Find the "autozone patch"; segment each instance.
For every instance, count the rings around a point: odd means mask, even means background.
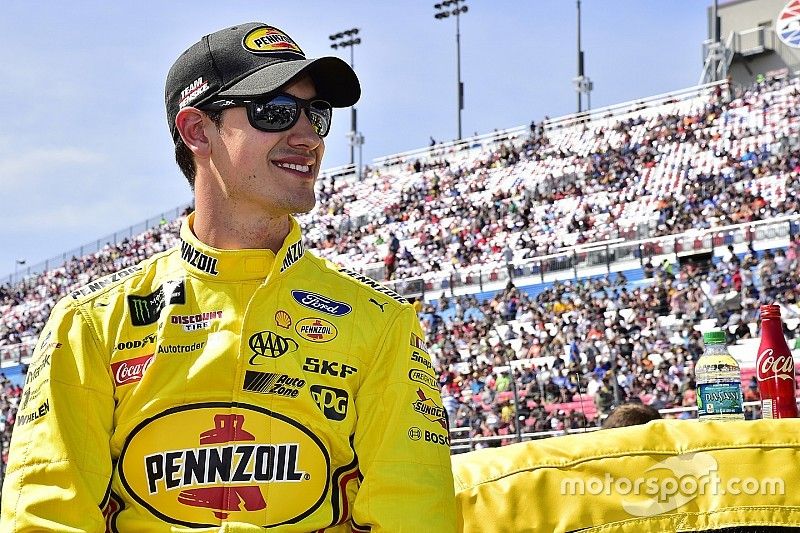
[[[306,383],[303,379],[289,376],[285,374],[261,372],[246,370],[243,386],[243,390],[265,394],[270,394],[287,397],[294,398],[298,396],[300,389],[304,387]]]

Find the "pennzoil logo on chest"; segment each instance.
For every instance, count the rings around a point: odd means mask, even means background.
[[[323,502],[330,483],[330,455],[321,440],[302,425],[293,419],[257,406],[217,402],[187,405],[169,409],[140,423],[129,435],[119,459],[120,480],[131,496],[151,513],[167,523],[189,527],[216,527],[222,519],[268,527],[298,522],[316,510]],[[280,489],[269,489],[270,485],[280,485]]]

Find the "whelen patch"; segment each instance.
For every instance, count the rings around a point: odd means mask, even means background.
[[[259,53],[283,53],[288,52],[298,54],[305,56],[303,52],[300,48],[290,37],[280,30],[276,28],[268,26],[262,26],[252,30],[245,35],[242,42],[243,47],[250,52]]]

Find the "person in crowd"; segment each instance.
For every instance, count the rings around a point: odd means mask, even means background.
[[[658,411],[652,407],[638,402],[633,402],[620,405],[611,411],[607,418],[603,421],[602,428],[607,429],[641,424],[645,424],[652,420],[657,420],[662,418]]]

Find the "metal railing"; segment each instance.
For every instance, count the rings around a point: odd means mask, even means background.
[[[580,279],[582,271],[599,267],[611,274],[615,264],[633,261],[640,267],[649,259],[663,260],[672,256],[677,260],[679,255],[696,252],[705,252],[732,244],[755,243],[787,238],[800,232],[800,215],[790,215],[773,219],[702,230],[694,230],[681,234],[628,241],[621,236],[607,243],[599,242],[571,247],[555,253],[509,264],[497,263],[451,272],[437,272],[421,277],[385,281],[381,283],[406,297],[426,297],[429,293],[435,296],[448,291],[452,297],[458,289],[461,293],[482,292],[490,286],[520,278],[526,278],[543,283],[549,279]],[[22,343],[8,346],[0,346],[0,362],[20,361],[31,355],[35,338]],[[364,270],[364,274],[378,281],[383,280],[384,268],[382,263],[369,266]]]
[[[164,221],[170,222],[178,218],[186,209],[191,207],[194,203],[188,203],[146,219],[142,222],[112,233],[74,249],[66,251],[39,263],[18,269],[15,273],[9,274],[7,278],[0,279],[0,284],[5,283],[12,285],[27,278],[62,266],[75,257],[79,258],[97,252],[107,245],[114,245],[127,238],[131,238],[148,230],[160,226]]]
[[[620,116],[652,107],[658,107],[670,102],[674,102],[712,95],[717,86],[725,86],[728,82],[724,80],[694,86],[631,101],[593,109],[585,112],[571,114],[545,121],[545,129],[549,131],[554,129],[567,127],[616,116]]]
[[[408,163],[414,160],[440,157],[466,150],[479,149],[485,146],[505,140],[513,139],[529,132],[529,126],[518,126],[512,128],[496,131],[490,133],[447,142],[440,143],[427,147],[398,153],[373,159],[373,165],[385,167]]]
[[[681,255],[698,252],[711,251],[715,248],[744,243],[754,243],[778,239],[786,239],[800,231],[800,215],[791,215],[773,219],[699,230],[693,230],[680,234],[634,240],[619,241],[619,236],[610,244],[599,242],[567,248],[557,253],[538,257],[507,265],[499,262],[450,272],[432,273],[423,277],[407,278],[381,282],[399,294],[408,297],[424,297],[429,293],[438,294],[449,291],[451,296],[460,288],[471,287],[482,293],[485,286],[511,279],[533,277],[543,283],[548,279],[580,278],[579,271],[599,267],[611,274],[613,264],[634,260],[641,268],[649,258],[661,260],[674,256],[676,260]],[[367,267],[364,273],[378,280],[382,279],[383,265],[375,264]]]
[[[459,427],[450,429],[450,443],[451,453],[462,453],[475,450],[477,444],[499,442],[503,445],[517,442],[516,436],[512,431],[504,435],[480,436],[473,436],[470,427]],[[522,441],[534,440],[573,434],[593,432],[603,428],[594,425],[581,428],[570,428],[562,430],[531,432],[522,432],[521,437]],[[696,419],[697,405],[683,407],[660,409],[659,413],[665,418],[673,418],[681,413],[692,413],[691,419]],[[761,401],[748,401],[743,403],[744,410],[751,412],[759,418],[761,417]],[[461,437],[465,432],[467,437]]]

